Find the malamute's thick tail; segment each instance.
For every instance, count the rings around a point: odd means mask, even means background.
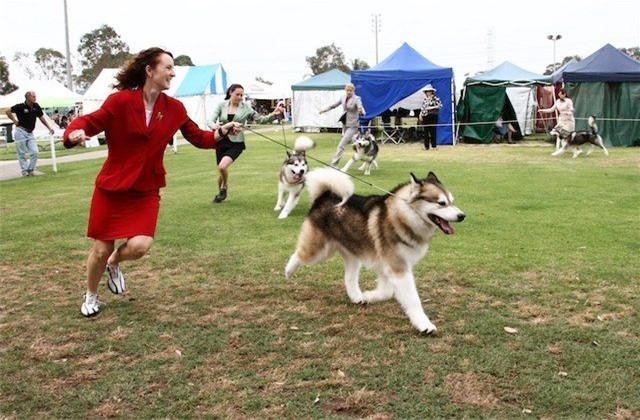
[[[306,177],[305,185],[307,186],[311,201],[311,205],[320,196],[325,192],[329,191],[338,196],[342,199],[338,206],[343,205],[354,192],[354,186],[349,176],[333,168],[321,168],[310,171]]]

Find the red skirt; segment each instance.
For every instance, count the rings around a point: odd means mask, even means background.
[[[159,190],[147,192],[112,192],[96,187],[92,198],[87,231],[87,237],[99,240],[111,240],[129,238],[139,235],[154,237],[158,216],[160,199]]]

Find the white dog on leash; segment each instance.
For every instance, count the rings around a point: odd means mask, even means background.
[[[278,188],[278,196],[276,205],[273,211],[280,211],[278,218],[283,219],[287,217],[297,204],[305,184],[306,175],[308,171],[308,164],[306,158],[306,151],[316,146],[313,140],[305,136],[301,136],[296,139],[293,152],[287,151],[287,156],[280,170]],[[287,198],[285,203],[285,195],[288,194]]]

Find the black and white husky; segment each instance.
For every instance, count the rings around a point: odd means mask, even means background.
[[[600,147],[608,157],[608,151],[604,145],[603,140],[599,134],[595,116],[589,116],[588,121],[590,129],[585,131],[580,131],[572,132],[568,137],[560,139],[560,146],[556,151],[552,153],[552,156],[558,156],[566,152],[569,148],[573,148],[573,158],[575,158],[582,153],[581,145],[589,143],[591,148],[587,151],[587,155],[591,154],[595,146]]]
[[[274,211],[280,211],[278,218],[281,219],[287,218],[298,202],[305,185],[305,177],[308,171],[308,164],[306,158],[306,151],[314,147],[314,142],[309,137],[301,136],[296,139],[293,152],[286,151],[287,157],[283,163],[279,174],[278,193],[277,202]],[[285,203],[285,195],[288,194],[287,198]]]
[[[431,239],[439,230],[448,235],[453,234],[454,230],[450,223],[465,220],[465,214],[453,204],[453,196],[431,171],[423,180],[411,174],[409,182],[400,185],[385,195],[362,196],[354,194],[354,186],[347,175],[330,167],[309,172],[307,179],[307,185],[312,204],[308,215],[302,225],[296,249],[289,259],[285,269],[285,277],[290,278],[302,264],[316,264],[327,259],[336,251],[343,257],[345,268],[344,280],[348,296],[353,303],[360,304],[382,301],[394,297],[401,305],[413,326],[422,333],[431,334],[437,330],[424,311],[417,290],[412,269],[427,253]],[[358,273],[363,265],[377,272],[377,287],[373,290],[361,292]]]
[[[377,158],[379,150],[379,148],[374,136],[368,131],[365,133],[358,132],[354,137],[353,146],[354,152],[351,158],[342,169],[342,171],[347,172],[353,163],[360,160],[365,161],[358,170],[364,170],[364,175],[370,175],[371,166],[374,165],[378,168]]]

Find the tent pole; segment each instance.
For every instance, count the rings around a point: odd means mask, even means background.
[[[454,78],[452,76],[451,83],[451,110],[452,108],[451,117],[451,123],[453,139],[452,140],[452,145],[456,145],[457,143],[457,128],[455,124],[455,84]]]
[[[459,119],[456,125],[455,135],[455,139],[456,143],[457,144],[459,140],[459,135],[460,121]],[[463,91],[460,98],[460,101],[463,101],[465,97],[466,93],[466,88],[467,86],[465,82],[463,89]]]
[[[50,135],[49,137],[51,153],[52,164],[52,168],[55,173],[57,173],[57,161],[56,157],[55,144],[53,135]]]

